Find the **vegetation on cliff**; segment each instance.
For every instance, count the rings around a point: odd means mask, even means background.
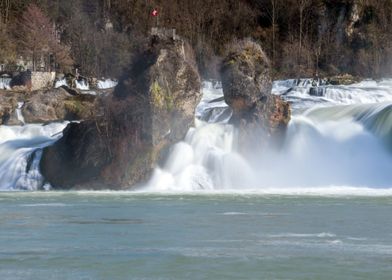
[[[129,64],[133,51],[143,37],[156,25],[167,28],[175,28],[178,34],[188,39],[195,50],[198,65],[204,76],[216,76],[220,58],[223,54],[226,44],[237,38],[249,37],[261,44],[272,64],[275,76],[289,76],[293,77],[319,75],[333,75],[348,73],[360,76],[377,77],[392,75],[392,2],[375,0],[234,0],[217,1],[203,0],[198,1],[188,0],[177,1],[171,0],[69,0],[65,1],[55,0],[0,0],[0,63],[14,63],[24,46],[17,41],[21,22],[30,4],[36,4],[54,25],[60,37],[62,46],[67,49],[76,66],[86,75],[101,76],[119,76],[125,66]],[[158,19],[151,17],[150,13],[156,7],[159,12]]]

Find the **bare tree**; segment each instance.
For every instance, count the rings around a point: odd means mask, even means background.
[[[11,0],[0,0],[0,24],[7,24],[9,20],[10,9],[11,5]]]
[[[299,18],[299,43],[298,58],[300,59],[302,54],[302,50],[304,33],[305,14],[304,14],[307,7],[310,5],[311,1],[312,0],[298,0]]]
[[[55,25],[50,20],[41,10],[38,6],[31,3],[23,14],[19,24],[15,33],[17,38],[19,51],[26,56],[30,57],[33,65],[33,71],[37,71],[37,63],[44,60],[47,71],[50,67],[50,56],[53,55],[57,63],[61,66],[68,66],[72,64],[72,60],[69,54],[69,49],[65,46],[61,45],[55,29]]]
[[[272,53],[271,57],[272,65],[275,66],[276,54],[276,39],[278,23],[278,19],[280,11],[282,5],[282,0],[269,0],[269,5],[265,5],[266,9],[265,10],[271,22],[272,30]]]

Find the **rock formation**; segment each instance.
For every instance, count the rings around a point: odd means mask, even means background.
[[[0,124],[11,125],[19,125],[20,123],[15,117],[18,103],[22,103],[21,113],[23,114],[26,123],[43,123],[69,120],[67,121],[90,119],[101,112],[101,100],[104,96],[98,97],[90,95],[85,95],[76,93],[72,95],[66,90],[62,88],[58,89],[42,90],[26,93],[25,91],[19,92],[13,92],[1,91],[0,98]]]
[[[91,95],[70,95],[65,89],[59,88],[61,89],[54,89],[46,92],[40,91],[33,94],[31,96],[25,103],[22,109],[23,115],[27,123],[42,123],[54,121],[71,120],[83,120],[92,118],[96,113],[97,108],[95,105],[96,97]]]
[[[248,149],[254,151],[255,147],[263,149],[281,141],[285,132],[288,123],[290,119],[290,107],[288,103],[284,101],[279,97],[271,94],[272,83],[270,73],[270,66],[269,61],[259,45],[249,40],[236,42],[231,45],[224,59],[221,70],[222,83],[225,100],[228,105],[233,109],[233,115],[230,122],[237,126],[239,130],[240,149],[246,153]]]
[[[55,188],[68,189],[72,188],[97,189],[120,189],[129,188],[149,178],[153,169],[165,153],[170,145],[183,139],[189,128],[193,125],[195,108],[199,102],[201,97],[200,87],[201,85],[191,48],[181,39],[157,35],[152,37],[147,48],[134,58],[129,68],[124,74],[114,92],[113,96],[106,101],[104,116],[86,122],[70,124],[64,132],[64,137],[53,146],[44,150],[41,166],[41,170],[46,179]]]

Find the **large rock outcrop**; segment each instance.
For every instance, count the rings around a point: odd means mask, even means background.
[[[221,68],[221,73],[223,90],[226,103],[233,109],[233,115],[230,122],[239,128],[239,133],[240,149],[245,152],[254,152],[256,147],[263,149],[272,145],[280,144],[290,120],[290,107],[288,103],[284,101],[279,97],[271,94],[272,83],[270,72],[270,64],[268,59],[259,45],[249,40],[244,40],[232,44],[229,48]]]
[[[101,106],[101,99],[103,99],[105,94],[99,97],[91,95],[85,95],[77,92],[69,93],[69,89],[60,88],[58,89],[52,89],[29,92],[23,91],[18,92],[0,91],[0,124],[9,125],[21,125],[20,121],[16,116],[16,110],[19,106],[20,111],[23,116],[26,123],[43,123],[69,120],[67,121],[90,119],[99,114]]]
[[[105,105],[105,115],[86,122],[70,124],[64,132],[64,137],[58,141],[55,145],[44,150],[41,165],[41,170],[46,179],[55,188],[68,189],[74,188],[93,189],[122,189],[129,188],[148,179],[153,169],[164,155],[170,145],[183,139],[189,128],[193,125],[195,108],[201,99],[200,80],[195,64],[191,49],[185,42],[180,39],[161,36],[153,36],[146,49],[134,58],[130,66],[121,79],[112,96]]]
[[[38,91],[31,94],[22,107],[22,113],[26,122],[29,123],[43,123],[55,121],[70,120],[78,120],[91,119],[96,113],[98,106],[96,106],[98,100],[97,96],[80,94],[72,95],[66,90],[62,88],[57,89],[53,89],[46,91]]]

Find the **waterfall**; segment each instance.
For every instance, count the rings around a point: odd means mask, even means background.
[[[16,110],[15,109],[17,119],[23,124],[25,124],[25,122],[21,109],[23,108],[24,104],[24,102],[18,102]]]
[[[85,90],[86,91],[90,89],[88,82],[84,80],[79,80],[81,81],[75,80],[76,88],[81,90]]]
[[[378,137],[360,122],[353,118],[348,118],[332,120],[327,118],[323,119],[309,115],[307,116],[295,116],[289,126],[287,138],[282,151],[263,155],[257,164],[258,172],[258,187],[273,187],[277,188],[298,187],[318,187],[341,186],[379,188],[392,188],[392,175],[390,171],[392,167],[392,157]],[[328,113],[332,115],[335,108]]]
[[[392,102],[392,80],[388,79],[379,81],[368,80],[358,83],[350,85],[328,85],[325,80],[314,81],[313,79],[303,79],[299,80],[294,80],[274,81],[273,93],[282,96],[292,104],[294,111],[302,111],[311,107],[328,107],[336,105],[373,104],[371,103]]]
[[[204,83],[204,98],[196,110],[196,127],[190,130],[185,140],[174,146],[165,164],[155,170],[153,177],[143,190],[148,191],[199,191],[204,190],[261,191],[272,188],[281,189],[347,187],[392,188],[392,157],[388,147],[392,147],[392,81],[386,80],[379,82],[369,81],[349,86],[328,86],[322,82],[317,85],[325,89],[325,96],[312,96],[309,91],[313,86],[311,80],[275,81],[273,92],[281,95],[292,103],[294,112],[282,150],[262,152],[255,150],[252,160],[239,155],[236,143],[236,129],[227,123],[229,116],[216,122],[217,113],[228,110],[221,97],[223,93],[218,84]]]
[[[81,81],[75,80],[75,85],[77,89],[84,90],[89,90],[90,88],[88,82],[84,80],[79,80]],[[55,82],[55,86],[53,87],[58,88],[62,86],[66,86],[69,87],[69,86],[66,79],[64,78]]]
[[[62,131],[68,123],[55,123],[48,125],[37,125],[29,124],[22,126],[0,126],[0,190],[35,190],[48,188],[39,170],[39,164],[41,157],[43,148],[50,145],[62,136]]]
[[[100,89],[106,89],[115,88],[113,87],[117,86],[118,82],[117,81],[109,80],[111,79],[107,79],[105,80],[99,80],[97,84],[97,88]]]
[[[208,124],[197,121],[196,128],[190,130],[184,141],[179,143],[173,147],[172,151],[163,168],[156,169],[150,182],[147,187],[147,190],[169,190],[182,191],[211,190],[241,187],[246,187],[251,175],[251,169],[247,162],[235,151],[235,130],[231,125],[217,124]],[[237,175],[242,173],[242,177]]]
[[[62,86],[67,86],[68,88],[69,84],[68,86],[67,82],[65,78],[58,80],[55,82],[55,86],[53,87],[58,88]]]
[[[5,77],[0,77],[0,90],[8,90],[12,89],[10,87],[11,78]]]
[[[320,81],[316,87],[312,80],[304,80],[275,81],[272,93],[280,95],[293,105],[293,116],[288,128],[287,136],[280,151],[254,151],[253,159],[245,158],[241,153],[237,142],[238,130],[227,122],[233,113],[224,101],[221,84],[209,82],[203,83],[203,98],[196,110],[195,127],[189,130],[184,140],[173,146],[165,163],[156,168],[150,181],[145,185],[140,187],[140,191],[191,191],[242,191],[263,192],[272,189],[282,192],[287,189],[293,192],[302,188],[317,193],[324,188],[344,188],[383,190],[392,188],[392,91],[392,80],[366,81],[348,86],[332,86]],[[43,148],[53,143],[62,136],[66,123],[54,123],[48,125],[0,126],[0,190],[37,190],[50,188],[40,173],[39,166]],[[313,87],[323,88],[323,96],[310,95]],[[24,104],[20,103],[16,112],[19,120],[23,120],[20,110]]]

